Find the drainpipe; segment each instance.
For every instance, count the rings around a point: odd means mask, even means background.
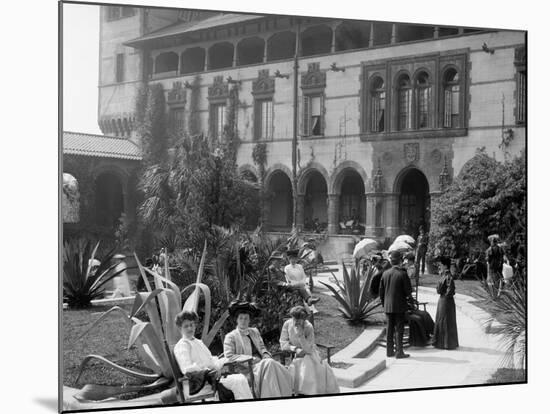
[[[299,71],[298,56],[300,49],[299,41],[300,39],[300,22],[298,21],[296,33],[294,64],[293,70],[294,74],[293,105],[293,129],[292,152],[292,173],[293,207],[293,213],[292,226],[293,230],[296,229],[297,219],[297,165],[297,147],[298,125],[298,79]]]

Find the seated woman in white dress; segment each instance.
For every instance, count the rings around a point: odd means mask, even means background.
[[[291,319],[287,320],[283,325],[280,338],[280,345],[282,350],[287,350],[295,352],[295,358],[290,366],[294,381],[293,385],[294,393],[305,395],[332,394],[337,393],[340,391],[334,374],[330,366],[325,362],[321,362],[321,358],[315,345],[314,332],[313,326],[306,319],[307,313],[304,307],[300,306],[296,306],[290,310]]]
[[[182,311],[176,317],[175,323],[180,329],[183,337],[178,341],[174,348],[174,355],[182,373],[187,373],[209,369],[218,371],[219,378],[225,360],[213,357],[211,353],[201,340],[194,337],[196,325],[198,318],[197,313],[186,311]],[[251,399],[253,398],[252,394],[245,376],[241,374],[234,374],[220,379],[222,385],[233,392],[236,400]]]
[[[267,350],[259,332],[256,328],[249,327],[250,317],[260,313],[259,309],[252,303],[236,301],[230,304],[229,309],[230,315],[236,318],[237,327],[226,335],[224,341],[224,356],[229,359],[235,356],[245,355],[254,357],[254,365],[253,372],[256,395],[259,398],[267,398],[292,396],[292,378],[288,369],[273,359]],[[247,372],[243,368],[243,372]]]

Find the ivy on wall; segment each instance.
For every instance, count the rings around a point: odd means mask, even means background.
[[[200,76],[195,76],[191,85],[191,89],[189,103],[189,114],[188,131],[190,136],[193,136],[201,134],[200,109]]]
[[[163,88],[161,84],[155,84],[151,85],[146,85],[141,88],[136,99],[136,110],[137,132],[141,140],[143,162],[146,166],[164,162],[166,158],[168,143],[168,137],[165,96]]]

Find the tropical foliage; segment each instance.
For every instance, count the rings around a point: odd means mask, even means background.
[[[93,270],[93,264],[97,259],[97,253],[99,246],[99,242],[94,246],[92,242],[86,239],[80,238],[67,240],[64,244],[63,257],[63,292],[64,300],[70,308],[85,308],[91,306],[91,301],[103,296],[105,284],[125,270],[125,267],[115,270],[116,264],[113,264],[114,248],[100,258],[100,264]]]
[[[322,282],[332,293],[334,298],[340,303],[339,309],[347,320],[353,324],[367,322],[369,317],[381,312],[381,304],[378,297],[373,296],[370,290],[370,286],[374,273],[374,269],[370,266],[361,284],[361,267],[360,262],[356,260],[349,274],[344,262],[342,262],[343,276],[343,283],[334,277],[337,288],[329,284]]]
[[[155,164],[146,169],[141,180],[141,188],[144,193],[144,200],[139,209],[140,217],[147,226],[156,230],[159,236],[168,237],[177,241],[177,248],[190,247],[199,253],[205,240],[211,245],[215,236],[211,230],[214,225],[226,227],[243,224],[257,207],[257,186],[241,177],[237,171],[233,152],[223,144],[215,144],[202,136],[190,137],[186,136],[181,138],[174,150],[176,155],[166,164]]]
[[[473,249],[483,250],[488,236],[494,233],[500,234],[502,239],[513,238],[516,234],[526,232],[526,160],[524,151],[520,156],[502,163],[488,156],[484,150],[479,150],[472,160],[467,163],[451,185],[432,205],[432,226],[430,232],[429,254],[434,255],[441,253],[459,257],[467,255]]]
[[[146,284],[147,292],[137,293],[130,313],[117,306],[113,307],[100,316],[80,338],[88,334],[104,319],[112,314],[118,314],[126,320],[130,329],[128,348],[135,346],[144,366],[153,373],[142,372],[126,368],[110,361],[104,357],[96,355],[88,355],[83,359],[76,382],[87,365],[94,360],[105,364],[127,375],[150,382],[141,386],[109,386],[93,384],[89,384],[82,388],[77,397],[83,399],[96,399],[100,396],[104,398],[135,391],[156,388],[170,384],[177,374],[171,350],[182,336],[175,324],[175,316],[184,308],[190,310],[197,311],[199,306],[199,298],[202,293],[204,300],[204,316],[202,320],[202,341],[208,346],[229,315],[226,310],[210,328],[212,302],[209,287],[201,282],[206,254],[204,250],[197,274],[196,282],[181,290],[171,281],[143,267],[136,256],[141,276]],[[191,293],[182,307],[182,295],[187,292]],[[154,277],[154,286],[150,286],[146,273]],[[146,313],[148,320],[143,320],[137,317],[142,312]]]

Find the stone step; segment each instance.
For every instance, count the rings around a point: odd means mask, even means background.
[[[338,384],[342,387],[351,388],[355,388],[375,377],[386,368],[386,362],[385,349],[379,348],[370,354],[368,358],[351,358],[345,362],[353,365],[347,369],[333,368]]]
[[[379,340],[384,336],[385,330],[384,325],[379,327],[370,327],[366,329],[351,343],[346,347],[334,355],[331,359],[335,362],[348,362],[348,360],[358,358],[365,358],[377,348]]]

